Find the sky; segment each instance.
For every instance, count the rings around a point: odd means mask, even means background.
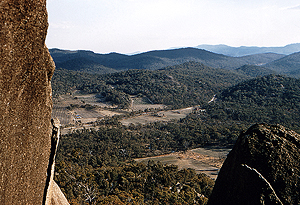
[[[47,0],[47,4],[49,23],[48,34],[46,40],[47,48],[56,48],[72,50],[89,50],[99,53],[107,53],[114,52],[126,54],[183,47],[193,47],[203,44],[209,44],[213,45],[224,44],[235,47],[242,46],[283,46],[293,43],[300,43],[300,2],[295,0],[174,0]]]

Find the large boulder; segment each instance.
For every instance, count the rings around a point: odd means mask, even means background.
[[[27,204],[45,204],[46,193],[49,189],[50,184],[49,167],[49,163],[51,156],[51,139],[53,127],[51,123],[52,100],[51,93],[51,85],[50,81],[55,67],[52,59],[45,45],[45,41],[48,25],[47,21],[46,0],[1,0],[0,3],[0,108],[0,205]]]
[[[300,156],[300,135],[279,125],[274,125],[258,124],[253,126],[247,131],[240,135],[234,147],[223,164],[217,179],[211,196],[207,205],[248,204],[300,204],[300,166],[299,162]]]

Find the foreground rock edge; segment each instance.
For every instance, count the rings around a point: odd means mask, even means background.
[[[46,6],[46,0],[3,0],[0,4],[0,66],[0,158],[0,204],[6,205],[19,204],[45,204],[45,197],[44,193],[48,185],[52,190],[54,185],[47,183],[47,172],[51,150],[51,144],[52,126],[50,121],[52,106],[52,99],[51,80],[55,67],[54,63],[45,44],[45,40],[48,26]],[[52,177],[48,173],[48,178]]]
[[[299,162],[300,156],[299,152],[300,144],[300,135],[280,125],[255,124],[245,132],[240,135],[232,151],[230,152],[221,169],[211,196],[207,205],[222,204],[299,204],[300,200],[299,191],[299,171],[300,167]]]

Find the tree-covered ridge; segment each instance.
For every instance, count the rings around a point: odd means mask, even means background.
[[[282,58],[269,63],[265,65],[265,67],[275,71],[278,73],[292,77],[300,78],[300,52],[296,52],[296,53],[291,54]]]
[[[83,83],[92,81],[93,83],[95,80],[95,75],[75,71],[65,70],[67,69],[56,68],[53,76],[51,82],[53,96],[56,97],[62,94],[70,93]]]
[[[256,123],[261,123],[263,122],[273,124],[280,124],[290,128],[296,131],[300,131],[299,121],[300,119],[299,115],[300,107],[300,80],[276,75],[270,75],[243,82],[238,84],[225,90],[217,96],[217,101],[206,108],[210,116],[224,120],[233,120],[241,122]]]
[[[141,95],[146,97],[156,104],[161,104],[170,105],[177,108],[200,104],[212,97],[215,92],[224,87],[227,87],[243,80],[247,78],[243,76],[235,74],[229,71],[211,68],[200,63],[190,62],[156,71],[140,70],[132,70],[106,75],[103,80],[114,89],[130,95]],[[99,93],[100,90],[98,85],[85,85],[80,89],[86,92],[90,92]]]
[[[266,75],[275,74],[276,74],[276,72],[270,69],[265,68],[260,66],[252,65],[243,65],[243,66],[235,70],[237,72],[243,75],[249,76],[252,77],[261,77]]]
[[[53,85],[54,95],[73,89],[77,89],[84,93],[96,93],[122,108],[130,106],[131,102],[128,95],[137,95],[147,97],[153,104],[164,104],[174,108],[184,107],[201,104],[209,100],[217,92],[222,88],[231,86],[248,78],[246,76],[225,70],[208,67],[200,63],[193,62],[189,62],[180,65],[174,66],[159,70],[152,71],[148,70],[131,70],[115,73],[103,75],[94,75],[72,71],[70,72],[63,69],[58,69],[53,78]]]

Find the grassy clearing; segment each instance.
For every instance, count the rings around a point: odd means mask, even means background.
[[[130,123],[135,124],[144,124],[152,122],[161,121],[165,121],[165,122],[173,120],[178,120],[184,118],[190,113],[193,111],[193,107],[189,107],[191,108],[185,108],[176,110],[160,111],[153,115],[153,113],[144,113],[143,115],[137,116],[122,120],[121,123],[125,125],[129,125]]]
[[[197,173],[204,173],[213,179],[216,179],[218,173],[226,157],[230,150],[231,149],[215,148],[199,148],[191,150],[184,152],[177,152],[166,155],[157,156],[153,157],[141,158],[135,159],[135,161],[140,162],[147,163],[150,159],[156,162],[159,161],[164,164],[172,164],[177,165],[179,169],[190,168],[195,169]]]
[[[112,106],[108,103],[101,101],[101,99],[97,98],[95,94],[91,94],[83,95],[76,92],[72,95],[62,95],[58,98],[54,100],[53,112],[52,116],[53,118],[57,117],[60,121],[63,127],[69,126],[70,127],[79,126],[83,127],[86,123],[90,124],[98,119],[107,116],[119,115],[125,112],[136,111],[140,110],[143,111],[153,109],[162,109],[166,107],[165,105],[157,104],[152,104],[148,99],[143,97],[139,98],[132,96],[132,105],[130,109],[126,110],[118,111],[119,110],[113,111],[111,110]],[[161,111],[155,114],[149,112],[145,112],[141,115],[125,119],[120,122],[125,125],[129,125],[130,123],[137,124],[144,124],[157,121],[163,121],[178,120],[182,118],[186,117],[186,115],[192,112],[193,108],[186,108],[178,110]],[[97,108],[89,110],[79,107],[87,104],[88,104]],[[71,111],[66,108],[71,105],[77,105],[78,107],[73,108]]]

